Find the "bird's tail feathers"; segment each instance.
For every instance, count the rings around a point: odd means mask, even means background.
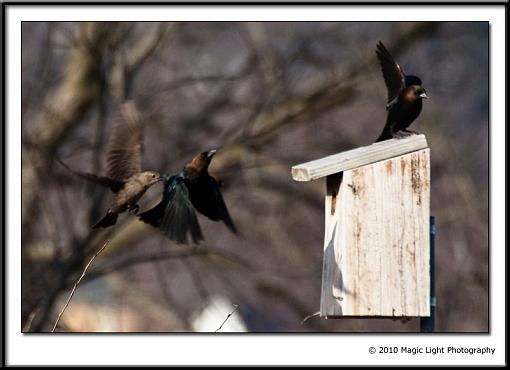
[[[109,209],[108,211],[104,217],[95,224],[94,224],[93,228],[96,229],[101,227],[104,228],[115,225],[119,214],[110,211]]]
[[[162,218],[160,227],[168,238],[175,241],[180,244],[187,244],[187,235],[189,234],[194,244],[199,244],[199,242],[203,240],[203,237],[199,223],[193,206],[186,195],[181,193],[180,189],[177,190],[167,206],[164,214]]]
[[[56,156],[53,158],[72,174],[79,177],[89,181],[109,188],[116,194],[125,185],[124,181],[111,178],[104,176],[96,175],[89,173],[84,172],[76,171],[72,169]]]

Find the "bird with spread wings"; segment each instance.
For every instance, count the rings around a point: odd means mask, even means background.
[[[129,101],[122,105],[118,116],[114,124],[110,137],[105,176],[72,170],[66,164],[59,160],[59,162],[75,175],[90,181],[109,188],[115,195],[111,204],[104,217],[94,224],[93,228],[105,228],[116,224],[118,214],[132,209],[136,214],[139,208],[137,202],[143,195],[149,187],[162,179],[159,173],[154,171],[142,171],[143,139],[143,118],[133,102]]]
[[[400,66],[396,63],[391,55],[382,42],[379,41],[376,52],[377,57],[380,63],[384,79],[388,92],[387,104],[386,109],[388,112],[387,120],[383,130],[377,141],[381,141],[393,138],[406,133],[411,133],[407,128],[418,116],[422,109],[422,100],[428,98],[425,90],[419,77],[412,75],[405,75]]]

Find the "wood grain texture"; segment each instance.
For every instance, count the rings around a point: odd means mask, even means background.
[[[380,142],[367,146],[354,149],[298,165],[292,167],[292,176],[295,181],[310,181],[336,173],[360,167],[372,163],[392,158],[429,147],[425,136],[420,134],[398,139],[393,139]]]
[[[429,148],[347,171],[327,177],[327,192],[325,204],[326,219],[321,304],[321,316],[429,316],[430,277],[429,272],[429,227],[430,173]]]

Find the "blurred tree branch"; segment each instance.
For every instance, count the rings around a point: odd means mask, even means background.
[[[84,269],[82,273],[78,279],[75,283],[71,292],[65,304],[59,314],[55,322],[51,331],[54,332],[57,327],[60,320],[64,312],[68,306],[78,286],[82,280],[86,273],[89,267],[97,256],[105,249],[109,242],[108,239],[103,245],[93,256],[87,264]]]
[[[39,187],[30,186],[41,181],[39,171],[43,171],[46,164],[47,156],[52,155],[64,138],[80,123],[87,112],[96,101],[104,84],[104,77],[101,70],[102,54],[108,44],[109,36],[115,34],[115,25],[108,23],[81,23],[78,43],[74,46],[69,53],[62,79],[60,83],[47,98],[39,115],[35,118],[36,122],[31,130],[25,133],[24,138],[31,146],[24,145],[22,149],[23,187],[31,187],[32,191],[23,197],[23,214],[22,218],[23,244],[30,242],[30,233],[32,228],[28,227],[38,216]]]
[[[130,95],[134,79],[137,73],[143,65],[158,49],[162,43],[176,28],[176,23],[170,22],[163,22],[150,29],[136,43],[123,53],[117,53],[117,61],[112,68],[109,80],[113,96],[122,101],[127,99]]]

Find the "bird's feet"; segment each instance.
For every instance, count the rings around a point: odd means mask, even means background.
[[[140,208],[141,207],[137,204],[131,204],[133,205],[129,205],[129,211],[132,211],[135,216],[138,212]]]
[[[421,133],[418,133],[418,132],[406,129],[403,129],[405,130],[401,130],[403,131],[409,134],[410,135],[412,134],[417,135]]]
[[[393,135],[393,138],[398,139],[400,139],[414,135],[420,134],[419,133],[405,129],[397,132]]]

